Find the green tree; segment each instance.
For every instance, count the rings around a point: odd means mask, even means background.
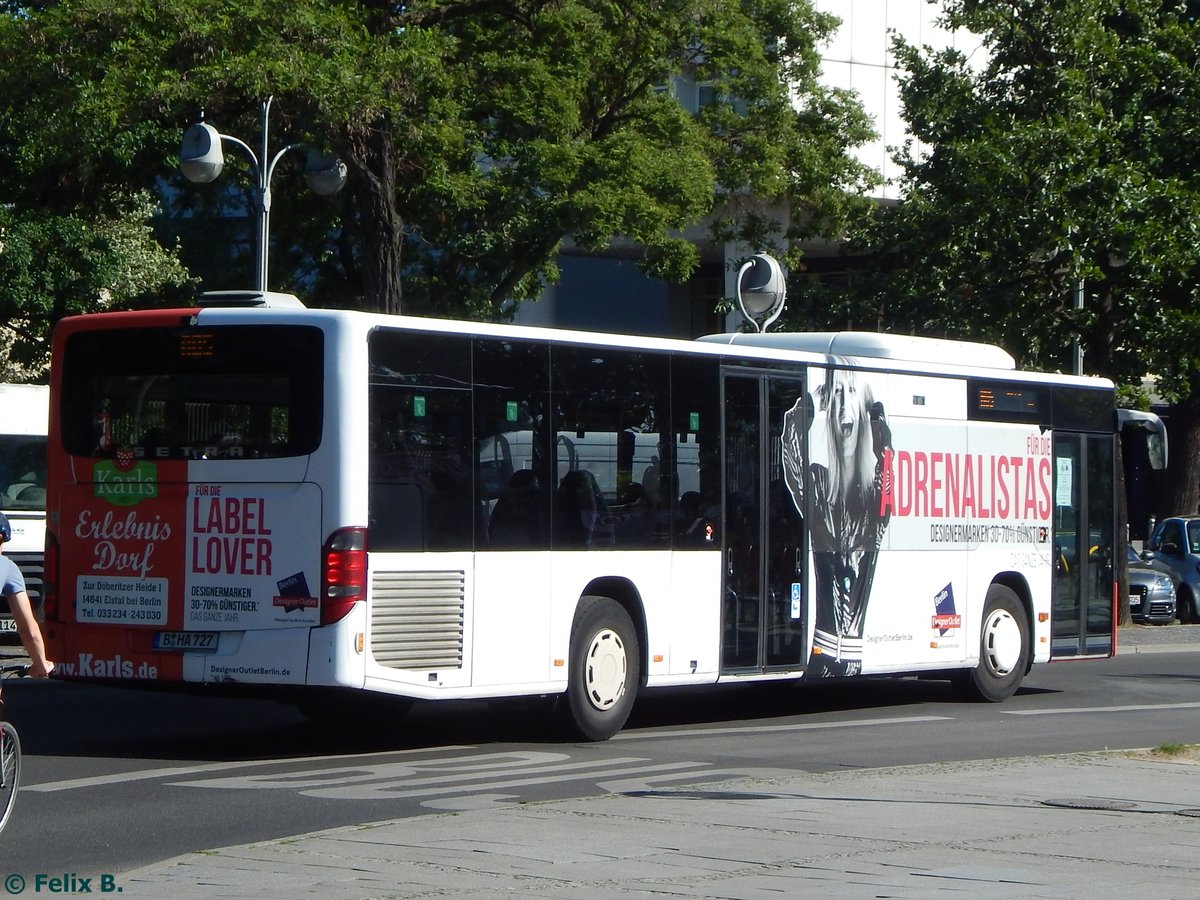
[[[1200,493],[1200,305],[1197,293],[1197,236],[1200,209],[1200,27],[1190,3],[1159,0],[1005,0],[947,0],[946,24],[981,36],[984,50],[971,60],[952,50],[937,52],[896,41],[903,107],[915,141],[901,152],[903,202],[883,210],[858,245],[876,264],[837,314],[895,330],[935,332],[999,342],[1025,364],[1073,371],[1072,340],[1079,334],[1085,349],[1084,370],[1132,386],[1152,372],[1163,394],[1172,400],[1172,509],[1194,510]],[[1083,285],[1084,308],[1076,309],[1075,290]]]
[[[205,211],[240,200],[228,175],[206,189],[184,184],[173,172],[181,127],[200,105],[222,130],[255,144],[260,99],[274,96],[273,135],[322,143],[348,163],[349,185],[331,204],[291,189],[299,173],[281,166],[272,213],[274,286],[301,290],[319,303],[427,311],[497,317],[556,277],[554,258],[564,240],[595,251],[628,240],[648,273],[682,280],[696,265],[696,248],[683,232],[706,220],[721,234],[761,242],[765,233],[836,234],[857,207],[853,192],[871,177],[847,152],[871,133],[855,99],[817,84],[818,47],[836,21],[792,0],[452,0],[388,3],[375,0],[127,0],[67,0],[9,10],[0,33],[0,50],[9,62],[0,77],[0,161],[16,165],[0,178],[0,188],[31,208],[60,209],[96,203],[115,187],[149,186],[165,178],[187,234],[187,253],[203,234],[224,241]],[[714,100],[693,117],[672,96],[670,87],[682,75]],[[786,197],[794,211],[786,226],[761,211]],[[313,246],[303,271],[288,254]]]
[[[154,207],[149,197],[141,195],[113,204],[107,212],[88,216],[21,212],[13,208],[0,208],[0,381],[46,381],[49,360],[49,338],[52,325],[63,316],[179,299],[192,282],[178,261],[155,240],[149,223]]]

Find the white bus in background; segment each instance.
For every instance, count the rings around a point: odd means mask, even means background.
[[[12,528],[12,539],[3,550],[21,569],[26,581],[28,593],[36,611],[41,609],[46,509],[46,440],[48,417],[49,389],[46,385],[0,384],[0,509],[8,518]],[[4,642],[15,641],[15,627],[6,604],[0,604],[0,637]]]
[[[131,684],[205,684],[215,691],[263,691],[311,708],[346,709],[365,691],[405,701],[554,696],[579,737],[604,740],[622,727],[639,692],[669,686],[907,674],[950,679],[964,696],[998,702],[1013,694],[1032,663],[1113,655],[1118,541],[1114,501],[1117,418],[1111,381],[1022,371],[998,347],[860,333],[725,335],[695,342],[312,309],[291,298],[255,295],[218,305],[67,317],[55,329],[52,366],[45,634],[63,677]]]

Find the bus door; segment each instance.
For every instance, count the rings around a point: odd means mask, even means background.
[[[782,451],[785,413],[804,408],[804,383],[799,377],[727,370],[723,379],[723,516],[724,526],[722,671],[743,672],[776,669],[799,670],[805,662],[806,591],[803,574],[805,551],[803,520],[784,480]]]
[[[1109,655],[1113,648],[1114,614],[1115,515],[1112,501],[1113,495],[1114,450],[1112,435],[1054,432],[1054,528],[1055,552],[1052,597],[1052,657]]]

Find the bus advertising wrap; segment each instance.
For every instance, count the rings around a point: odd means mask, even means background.
[[[937,416],[921,417],[914,396],[891,391],[887,374],[871,375],[846,368],[811,369],[812,396],[798,400],[783,418],[783,457],[784,478],[795,508],[809,517],[814,628],[807,676],[853,675],[901,660],[960,658],[967,652],[963,635],[971,632],[956,599],[967,595],[973,557],[987,553],[987,562],[973,571],[990,576],[998,568],[1028,573],[1034,589],[1048,590],[1052,556],[1049,538],[1054,500],[1050,434],[1028,425],[981,425],[972,427]],[[972,551],[946,554],[936,550]]]
[[[114,626],[113,649],[129,649],[124,629],[154,629],[158,639],[132,642],[161,650],[212,650],[216,645],[172,634],[176,632],[219,632],[313,626],[318,623],[319,536],[319,490],[312,484],[188,483],[188,462],[118,459],[92,462],[92,478],[63,490],[63,554],[66,570],[78,573],[66,596],[74,595],[74,620],[80,624]]]

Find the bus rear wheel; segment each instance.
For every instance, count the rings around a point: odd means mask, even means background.
[[[636,629],[627,611],[617,602],[607,597],[584,596],[579,604],[571,634],[567,697],[568,726],[577,736],[590,741],[605,741],[621,729],[629,717],[640,681],[640,651]]]
[[[1031,643],[1029,622],[1022,604],[1014,591],[1004,585],[994,584],[988,590],[983,619],[980,630],[980,660],[975,668],[954,673],[953,683],[958,693],[967,699],[995,702],[1003,701],[1015,693],[1030,663]]]

